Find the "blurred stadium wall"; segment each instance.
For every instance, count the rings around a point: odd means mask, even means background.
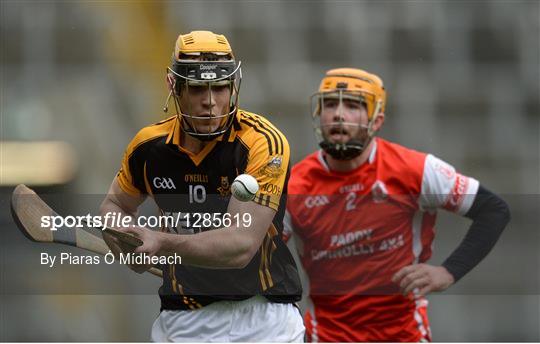
[[[14,183],[31,175],[50,168],[57,182],[46,182],[41,190],[94,194],[105,193],[118,168],[124,148],[139,128],[166,117],[161,110],[167,94],[163,78],[177,34],[197,29],[207,29],[226,34],[243,64],[242,107],[267,116],[289,137],[294,163],[315,149],[308,102],[326,68],[345,66],[360,67],[376,73],[384,79],[388,93],[387,120],[381,136],[416,149],[432,152],[506,197],[513,211],[513,221],[494,251],[477,269],[446,293],[430,296],[432,329],[435,341],[540,341],[539,260],[538,208],[540,143],[539,66],[539,1],[319,1],[315,2],[275,1],[259,2],[229,1],[119,2],[1,1],[1,68],[0,103],[2,208],[0,216],[2,227],[2,291],[10,281],[5,271],[9,252],[18,251],[36,255],[42,247],[25,242],[10,220],[7,199]],[[151,324],[159,309],[158,296],[50,295],[13,295],[1,292],[0,340],[79,341],[147,341]],[[433,262],[440,263],[460,241],[468,222],[443,214],[439,225]],[[110,267],[109,282],[158,284],[149,277]],[[36,169],[35,165],[41,151],[60,155]],[[37,154],[26,154],[14,143],[35,142]],[[49,140],[61,144],[61,149],[48,151]],[[81,271],[73,271],[71,277],[80,278]]]

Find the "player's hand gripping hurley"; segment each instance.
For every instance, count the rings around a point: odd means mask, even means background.
[[[11,211],[13,218],[21,232],[29,239],[36,242],[49,243],[58,243],[76,247],[102,255],[107,254],[110,250],[104,240],[80,228],[72,228],[53,231],[48,228],[41,227],[41,220],[42,216],[58,216],[58,214],[51,208],[32,190],[22,183],[14,189],[11,200]],[[106,228],[104,231],[125,244],[136,247],[144,244],[141,240],[129,234],[112,229]],[[152,267],[147,271],[158,277],[162,277],[162,271],[154,267]]]

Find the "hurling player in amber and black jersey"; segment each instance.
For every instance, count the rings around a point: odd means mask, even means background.
[[[289,198],[284,232],[287,238],[294,233],[302,263],[310,280],[310,306],[304,317],[308,339],[314,342],[431,341],[425,295],[430,292],[444,290],[457,281],[483,259],[494,245],[509,219],[507,204],[472,178],[458,173],[452,166],[432,155],[415,151],[373,136],[383,124],[386,95],[381,78],[360,69],[341,68],[328,71],[313,99],[313,119],[322,150],[313,153],[293,167],[289,184]],[[430,257],[437,209],[444,209],[472,219],[472,224],[463,241],[441,266],[426,264]]]
[[[177,115],[142,129],[127,147],[121,167],[101,208],[101,213],[116,212],[135,217],[139,206],[146,197],[151,197],[164,214],[181,216],[182,221],[170,227],[169,233],[138,227],[120,228],[141,238],[145,243],[134,252],[154,256],[181,255],[183,264],[163,266],[163,284],[159,291],[162,310],[152,329],[152,341],[240,341],[244,342],[273,341],[302,341],[304,332],[302,318],[294,304],[301,297],[301,287],[296,267],[291,255],[281,238],[289,169],[289,146],[285,136],[264,117],[238,108],[238,95],[241,78],[240,63],[236,61],[226,37],[207,31],[196,31],[179,36],[175,46],[172,65],[168,70],[167,79]],[[252,175],[259,182],[259,190],[253,201],[243,202],[231,197],[230,186],[234,179],[244,173]],[[116,240],[107,236],[107,242],[116,254],[126,249]],[[149,266],[133,266],[135,270],[143,271]]]

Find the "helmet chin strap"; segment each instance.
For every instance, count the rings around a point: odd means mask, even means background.
[[[209,134],[203,136],[193,135],[197,130],[186,120],[181,116],[180,116],[183,124],[180,126],[183,132],[192,137],[198,140],[203,141],[210,141],[214,139],[215,137],[210,134]]]
[[[218,137],[222,135],[229,130],[234,120],[234,115],[228,117],[227,122],[224,126],[224,129],[217,132],[209,133],[197,133],[197,129],[187,120],[179,113],[177,116],[179,116],[182,122],[181,128],[183,132],[200,141],[206,142],[211,141]]]
[[[373,128],[373,125],[376,119],[379,115],[379,112],[381,107],[381,103],[379,100],[375,106],[373,118],[369,121],[367,129],[367,138],[363,141],[356,139],[352,139],[345,143],[340,144],[332,143],[327,140],[324,140],[318,144],[324,151],[335,159],[344,161],[353,159],[361,155],[368,146],[373,138],[376,132]]]
[[[359,141],[351,140],[344,144],[335,144],[326,140],[319,143],[319,145],[323,151],[331,156],[337,160],[350,160],[358,156],[363,152],[364,148]],[[357,143],[358,145],[354,144]]]

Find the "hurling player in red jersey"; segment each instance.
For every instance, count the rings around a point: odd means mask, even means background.
[[[430,341],[431,335],[427,315],[427,300],[423,297],[430,292],[445,290],[466,274],[490,252],[510,218],[507,204],[473,178],[460,174],[449,164],[432,155],[412,150],[374,136],[384,123],[386,95],[382,80],[378,76],[359,69],[341,68],[328,71],[322,81],[318,92],[312,96],[313,121],[321,150],[315,152],[294,166],[289,183],[289,197],[285,219],[285,239],[294,234],[301,261],[309,278],[310,298],[305,320],[308,340],[313,342]],[[472,223],[463,241],[440,266],[426,263],[431,256],[436,212],[440,208],[472,219]]]

